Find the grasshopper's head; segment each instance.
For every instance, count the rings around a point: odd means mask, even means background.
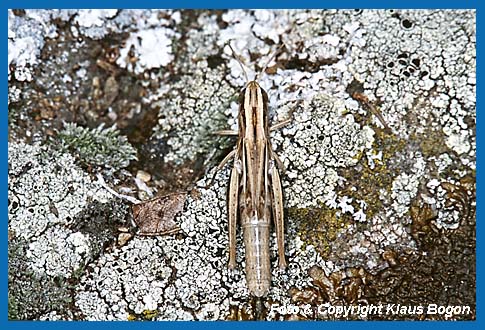
[[[266,91],[254,80],[247,83],[245,87],[241,92],[239,98],[239,102],[244,108],[251,109],[255,111],[260,108],[263,109],[267,109],[268,97]]]

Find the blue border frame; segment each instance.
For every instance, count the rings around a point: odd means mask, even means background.
[[[134,9],[151,8],[173,8],[214,9],[247,8],[247,9],[268,8],[324,8],[347,9],[361,8],[378,9],[406,9],[410,8],[421,9],[429,8],[470,9],[477,8],[479,0],[464,0],[460,1],[442,0],[409,0],[405,1],[393,0],[368,0],[364,2],[355,0],[346,0],[342,1],[334,0],[319,1],[313,0],[247,0],[243,1],[239,0],[235,1],[210,1],[204,0],[200,1],[194,0],[160,1],[141,0],[134,2],[123,0],[118,1],[108,0],[101,1],[91,0],[80,1],[76,0],[67,2],[60,0],[43,1],[27,0],[17,0],[19,1],[6,0],[1,6],[7,8],[61,8],[65,9],[90,8],[130,8]]]
[[[314,0],[301,0],[297,1],[253,0],[222,2],[212,2],[191,0],[165,1],[157,1],[139,0],[131,3],[125,0],[95,1],[91,0],[59,1],[8,0],[0,2],[2,26],[7,27],[8,14],[7,8],[188,8],[209,8],[213,9],[232,8],[336,8],[340,9],[349,8],[393,8],[398,9],[411,8],[422,9],[426,8],[477,9],[477,59],[483,54],[481,49],[482,41],[479,37],[479,31],[483,31],[484,20],[478,0],[463,0],[459,1],[441,0],[409,0],[405,1],[391,0],[372,0],[364,2],[353,0],[330,0],[318,2]],[[74,329],[81,328],[103,328],[107,326],[114,326],[131,330],[135,327],[163,327],[165,323],[153,322],[138,322],[134,324],[130,322],[119,322],[107,324],[103,322],[48,322],[8,321],[8,275],[7,270],[8,256],[7,252],[8,246],[6,225],[8,221],[7,216],[8,159],[8,108],[0,112],[0,137],[3,160],[0,165],[4,174],[1,178],[2,184],[0,191],[4,214],[1,249],[2,257],[1,288],[3,298],[0,303],[2,308],[1,326],[7,328],[61,328],[69,326]],[[403,326],[410,326],[420,328],[438,328],[442,329],[457,328],[476,328],[484,325],[481,308],[483,287],[481,276],[477,276],[476,298],[476,321],[455,322],[445,321],[428,322],[402,321],[395,322],[389,321],[349,322],[338,321],[334,322],[287,322],[283,323],[268,322],[264,323],[256,322],[251,323],[251,327],[264,327],[269,329],[279,327],[290,328],[315,328],[319,327],[364,328],[371,327],[396,329]],[[170,322],[165,324],[171,328],[195,328],[230,327],[235,329],[249,326],[240,322]],[[478,238],[482,238],[483,234],[482,225],[477,221],[477,274],[482,274],[483,262],[478,256],[482,253],[482,245]],[[481,181],[485,179],[479,169],[481,162],[481,152],[477,149],[477,201],[481,200]],[[477,105],[481,104],[479,83],[483,69],[481,61],[477,60]],[[481,117],[477,110],[477,147],[482,142],[484,133],[480,133]],[[4,106],[7,103],[8,83],[6,79],[2,82]],[[3,61],[7,61],[7,45],[6,38],[3,44],[5,48],[2,54]],[[477,202],[477,220],[484,212],[481,204]]]

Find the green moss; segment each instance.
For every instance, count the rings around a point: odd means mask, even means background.
[[[16,298],[11,295],[13,294],[9,294],[8,297],[8,320],[20,320],[21,318],[19,315],[20,310],[21,310],[17,303]]]
[[[317,208],[290,208],[288,212],[290,217],[300,223],[300,236],[304,243],[304,248],[308,245],[313,245],[318,253],[325,258],[329,256],[331,251],[332,242],[336,240],[338,232],[350,224],[350,219],[348,216],[344,215],[337,216],[337,210],[328,208],[327,206],[322,205]]]
[[[15,107],[9,107],[8,110],[8,123],[9,127],[14,127],[17,122],[19,115],[20,111]]]
[[[360,166],[345,168],[338,173],[346,179],[347,186],[337,194],[340,196],[351,196],[355,204],[354,208],[359,209],[360,207],[356,201],[363,200],[368,205],[365,211],[367,218],[371,218],[378,212],[382,210],[383,205],[379,197],[382,189],[390,193],[393,180],[398,174],[395,169],[390,168],[387,163],[389,159],[393,158],[395,154],[405,148],[406,142],[388,131],[383,129],[376,128],[375,140],[373,144],[373,150],[375,154],[382,152],[382,160],[374,159],[374,168],[370,168],[368,164],[367,158],[363,157],[360,160]]]
[[[446,137],[441,128],[427,127],[423,133],[415,133],[410,135],[410,141],[415,144],[419,145],[420,151],[426,159],[439,158],[441,155],[446,154],[452,159],[452,164],[445,169],[439,171],[431,165],[430,170],[433,176],[441,178],[445,180],[456,177],[456,173],[466,173],[471,176],[475,177],[475,171],[460,161],[460,156],[458,155],[446,145]]]
[[[95,129],[90,129],[78,126],[74,123],[66,123],[63,131],[60,132],[58,136],[68,150],[80,159],[84,164],[92,166],[110,168],[115,171],[128,166],[131,160],[137,160],[136,151],[129,143],[125,136],[120,136],[118,131],[115,126],[109,128],[105,128],[101,125]]]
[[[415,133],[411,134],[410,139],[412,141],[416,141],[419,145],[421,151],[424,157],[428,158],[432,156],[437,156],[443,153],[450,151],[445,142],[445,136],[441,128],[434,128],[428,127],[424,132],[419,134]]]

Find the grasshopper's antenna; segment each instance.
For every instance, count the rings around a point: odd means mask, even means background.
[[[244,74],[246,81],[246,83],[249,82],[248,76],[246,71],[242,63],[239,58],[237,58],[236,54],[229,41],[227,44],[231,50],[233,58],[238,62]]]
[[[259,77],[260,73],[266,72],[265,71],[270,63],[276,56],[280,50],[284,47],[284,44],[281,44],[275,51],[271,57],[267,62],[261,71],[257,73],[254,80],[257,81]]]

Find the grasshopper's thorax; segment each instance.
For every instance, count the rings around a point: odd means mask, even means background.
[[[253,137],[256,139],[265,137],[268,127],[268,113],[267,108],[268,98],[267,94],[256,81],[250,81],[242,91],[240,97],[240,104],[241,106],[240,111],[242,127],[245,127],[245,137]]]

